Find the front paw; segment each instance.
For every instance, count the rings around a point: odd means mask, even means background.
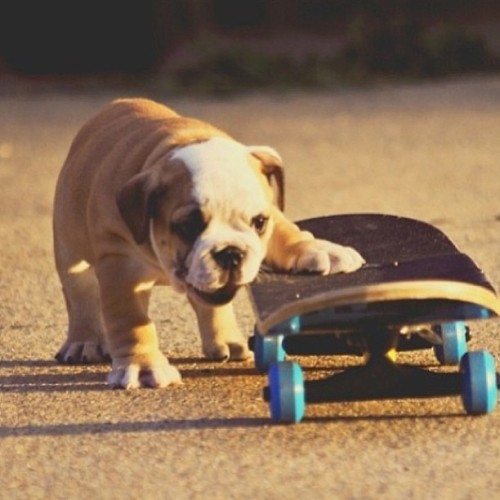
[[[134,389],[142,387],[153,388],[161,388],[173,384],[177,384],[181,383],[181,377],[179,371],[169,363],[167,359],[161,352],[157,351],[152,353],[113,359],[112,370],[108,377],[108,382],[112,388]]]
[[[245,361],[253,359],[253,353],[248,348],[247,341],[243,340],[241,341],[216,341],[204,343],[203,350],[204,355],[209,359],[215,361],[223,362],[231,360],[234,361]]]
[[[310,241],[303,242],[299,245],[295,268],[295,272],[311,272],[325,275],[337,273],[349,273],[358,270],[366,262],[363,258],[357,251],[352,248],[336,244],[329,241],[318,239],[314,239]]]

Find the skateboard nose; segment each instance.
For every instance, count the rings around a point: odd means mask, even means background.
[[[227,271],[233,270],[240,266],[245,254],[242,250],[233,246],[229,246],[221,250],[212,252],[212,255],[217,264],[223,269]]]

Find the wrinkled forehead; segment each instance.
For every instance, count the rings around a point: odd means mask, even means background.
[[[246,212],[251,217],[267,209],[268,203],[264,190],[250,162],[250,154],[245,146],[233,140],[219,137],[215,137],[203,142],[192,144],[178,148],[172,155],[172,159],[177,159],[182,161],[190,173],[192,179],[194,200],[201,206],[214,210],[234,210],[234,206]]]

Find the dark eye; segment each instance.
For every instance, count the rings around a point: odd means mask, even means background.
[[[193,210],[187,217],[180,221],[172,223],[172,231],[184,241],[187,243],[193,243],[200,235],[203,232],[207,225],[202,213],[200,210]]]
[[[252,219],[252,226],[258,234],[262,234],[265,232],[267,225],[268,221],[268,217],[267,217],[263,215],[258,215]]]

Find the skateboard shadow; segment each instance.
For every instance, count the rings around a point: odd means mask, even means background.
[[[201,429],[227,429],[260,427],[271,424],[267,418],[236,418],[232,419],[214,418],[187,420],[174,420],[122,422],[103,422],[75,424],[56,424],[21,426],[0,426],[0,439],[13,436],[26,437],[47,437],[93,435],[97,434],[130,433],[173,432]]]
[[[433,412],[424,414],[416,413],[410,413],[398,415],[371,414],[361,415],[333,415],[311,416],[305,416],[299,425],[310,424],[319,424],[323,425],[328,423],[371,422],[386,422],[395,421],[416,420],[420,420],[457,419],[466,419],[475,418],[466,414],[462,411],[457,410],[456,412],[448,412],[442,413]]]
[[[171,433],[194,430],[207,430],[265,428],[288,429],[292,430],[299,428],[295,425],[273,424],[269,418],[263,417],[239,417],[237,418],[210,418],[188,419],[171,419],[154,421],[110,422],[78,423],[19,426],[0,426],[0,439],[7,437],[48,437],[93,435],[122,434],[135,433],[135,434],[159,432],[164,433]],[[446,413],[419,415],[415,414],[397,415],[328,416],[314,417],[306,417],[298,426],[333,424],[341,422],[346,423],[353,422],[384,422],[408,420],[429,420],[458,418],[462,419],[469,418],[466,414],[458,413]]]

